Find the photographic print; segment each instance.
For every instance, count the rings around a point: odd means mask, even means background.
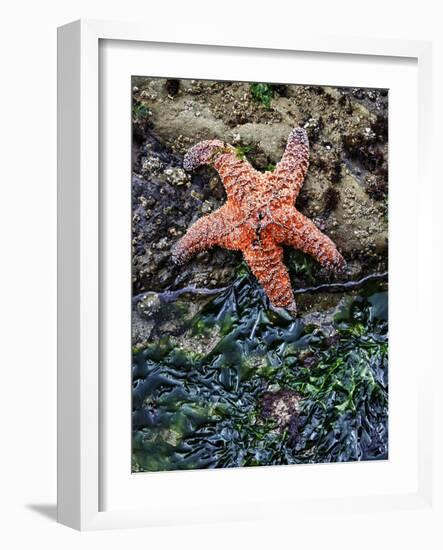
[[[388,90],[261,82],[232,82],[132,76],[132,472],[385,460],[388,456]]]

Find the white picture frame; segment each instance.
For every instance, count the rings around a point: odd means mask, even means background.
[[[412,59],[416,68],[418,85],[417,112],[418,147],[414,146],[420,188],[428,189],[431,184],[429,173],[431,46],[426,42],[315,36],[298,33],[297,37],[259,38],[250,33],[235,39],[225,40],[222,35],[209,38],[202,32],[200,36],[167,36],[162,30],[135,24],[95,21],[78,21],[60,28],[58,36],[58,121],[58,232],[58,277],[59,281],[58,330],[58,519],[60,523],[82,530],[238,519],[257,519],[263,515],[267,500],[285,502],[286,513],[290,515],[296,510],[318,510],[332,505],[343,512],[358,506],[365,510],[431,507],[432,498],[432,461],[430,423],[432,405],[425,392],[425,385],[430,385],[432,350],[428,348],[414,387],[417,402],[413,422],[417,429],[415,462],[409,465],[399,483],[414,469],[410,485],[384,491],[348,491],[342,494],[331,488],[328,497],[324,492],[312,490],[312,497],[287,495],[283,489],[291,467],[240,469],[223,472],[187,472],[150,475],[143,483],[150,484],[159,497],[164,486],[166,492],[176,489],[178,493],[193,484],[200,490],[223,491],[223,487],[245,483],[250,492],[249,499],[229,503],[229,497],[221,495],[219,506],[208,506],[208,496],[187,509],[179,502],[169,509],[166,503],[155,507],[131,502],[130,491],[117,492],[110,510],[103,506],[103,484],[116,484],[122,462],[104,467],[104,450],[112,449],[104,439],[106,418],[111,412],[102,402],[104,395],[99,344],[103,324],[101,302],[106,299],[107,285],[101,286],[103,255],[100,232],[108,226],[100,224],[100,213],[104,207],[100,184],[100,152],[102,147],[100,129],[100,64],[104,61],[99,48],[106,41],[129,45],[154,44],[194,45],[210,59],[214,47],[227,48],[234,64],[237,55],[249,49],[283,56],[287,52],[302,52],[315,55],[343,56],[354,59],[361,56],[389,59],[392,66],[404,59]],[[422,309],[431,303],[432,288],[423,284],[418,272],[416,305]],[[353,464],[334,466],[349,471],[348,488],[362,475]],[[426,205],[422,205],[419,232],[428,231],[432,220],[424,214]],[[315,476],[324,482],[331,473],[323,465],[316,465]],[[417,252],[426,263],[432,255],[432,249],[425,245]],[[396,466],[392,470],[379,475],[395,476]],[[130,474],[129,469],[122,473],[122,484]],[[116,422],[116,431],[130,425]],[[253,490],[258,484],[262,487],[260,495]],[[342,474],[335,470],[338,480]]]

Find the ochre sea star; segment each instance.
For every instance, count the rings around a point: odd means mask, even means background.
[[[186,262],[194,254],[216,245],[232,250],[242,251],[245,260],[265,291],[272,305],[276,307],[283,307],[295,314],[296,306],[287,269],[283,262],[283,245],[289,245],[311,255],[325,267],[338,271],[344,269],[345,261],[330,238],[324,234],[307,218],[295,209],[294,204],[301,188],[308,168],[309,146],[305,129],[295,127],[289,136],[284,154],[274,171],[262,173],[254,169],[247,160],[239,158],[234,147],[219,140],[202,141],[191,148],[185,156],[183,166],[187,170],[192,170],[200,165],[209,164],[218,171],[227,193],[227,202],[218,210],[197,220],[172,249],[173,259],[178,263]]]

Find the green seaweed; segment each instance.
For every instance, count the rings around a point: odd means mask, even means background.
[[[237,158],[238,158],[241,160],[245,160],[248,153],[252,151],[253,147],[251,146],[237,146],[235,149]]]
[[[316,273],[319,269],[318,264],[312,257],[300,251],[293,249],[288,255],[288,262],[287,262],[291,275],[293,275],[295,279],[299,280],[300,278],[310,284],[314,284],[316,281]]]
[[[140,103],[134,103],[132,109],[132,117],[133,121],[139,121],[147,119],[150,115],[151,114],[149,109],[146,104]]]
[[[274,91],[272,85],[267,83],[251,83],[250,86],[251,95],[256,102],[260,103],[267,109],[269,109],[271,105],[271,101],[274,95]]]
[[[283,310],[272,309],[261,289],[247,271],[243,270],[235,282],[203,307],[193,320],[190,331],[198,332],[218,325],[219,340],[205,356],[180,349],[166,338],[157,339],[144,349],[133,353],[133,472],[147,471],[386,459],[387,455],[388,380],[387,291],[372,285],[346,301],[335,315],[336,334],[327,336],[317,326],[304,323],[302,319],[293,319]],[[283,389],[295,392],[300,398],[299,412],[288,425],[278,426],[276,420],[263,414],[263,395]]]

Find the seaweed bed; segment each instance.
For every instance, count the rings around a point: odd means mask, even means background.
[[[335,309],[329,331],[309,322],[309,317],[293,319],[283,310],[272,309],[257,283],[243,267],[234,282],[204,304],[180,329],[190,336],[190,346],[179,346],[170,335],[158,335],[144,348],[133,350],[133,472],[189,469],[386,459],[388,454],[388,395],[387,284],[382,282],[369,282],[359,291],[347,295]],[[188,301],[176,300],[164,305],[161,315],[182,316]],[[193,343],[200,341],[210,342],[205,348]]]

